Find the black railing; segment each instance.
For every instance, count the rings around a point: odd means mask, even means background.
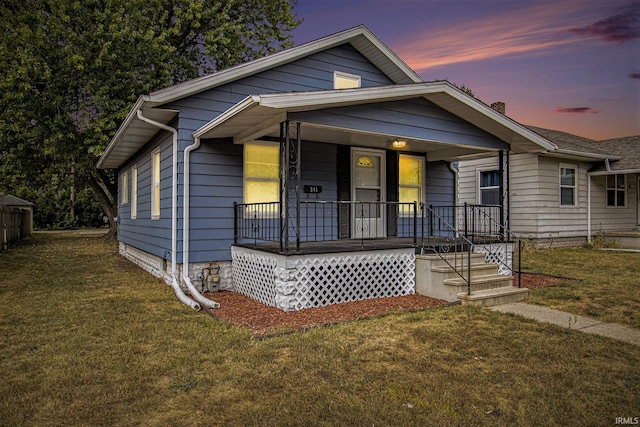
[[[268,242],[279,243],[281,253],[299,252],[304,242],[318,242],[335,241],[347,238],[351,241],[359,241],[362,248],[378,239],[394,237],[411,239],[412,246],[418,245],[419,209],[417,202],[406,203],[402,202],[369,202],[304,200],[297,206],[282,214],[282,204],[278,202],[268,203],[234,204],[234,243],[250,241],[256,246],[259,242]],[[341,223],[344,229],[353,230],[349,236],[340,236]]]
[[[498,220],[501,210],[501,206],[487,205],[428,206],[416,203],[302,200],[285,212],[281,202],[242,204],[234,204],[234,242],[246,244],[251,241],[255,247],[260,242],[273,243],[276,251],[284,254],[299,253],[304,243],[347,241],[360,244],[360,248],[373,247],[381,239],[400,238],[423,253],[430,252],[447,255],[445,260],[467,284],[470,293],[471,282],[470,269],[470,254],[480,247],[490,261],[517,273],[518,287],[521,286],[521,258],[522,242]],[[516,271],[507,253],[508,243],[512,262],[517,254],[518,266]],[[466,263],[462,254],[467,254]]]
[[[470,296],[471,293],[471,256],[474,244],[454,227],[456,216],[456,211],[455,207],[438,207],[428,206],[421,204],[422,222],[421,243],[420,248],[421,254],[429,253],[433,253],[437,255],[460,277],[464,280],[467,286],[467,291]]]

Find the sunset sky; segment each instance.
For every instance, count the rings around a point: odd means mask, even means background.
[[[598,140],[640,134],[640,1],[620,0],[563,0],[549,1],[493,0],[299,0],[295,12],[304,21],[294,32],[294,41],[299,44],[361,24],[368,27],[426,81],[446,79],[459,85],[464,84],[473,90],[478,98],[488,104],[497,101],[505,101],[507,115],[524,124],[559,130]]]

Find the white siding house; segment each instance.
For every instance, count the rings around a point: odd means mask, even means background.
[[[545,153],[512,154],[509,158],[509,164],[505,171],[505,202],[509,229],[521,238],[532,239],[542,246],[577,246],[583,244],[597,233],[607,234],[640,231],[639,195],[638,190],[640,183],[640,137],[631,137],[599,142],[557,131],[531,127],[529,128],[556,144],[559,150]],[[460,161],[459,166],[458,203],[481,204],[481,173],[499,169],[498,157]]]

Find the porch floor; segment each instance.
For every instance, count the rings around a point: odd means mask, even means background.
[[[418,238],[416,245],[412,237],[405,238],[399,237],[392,237],[381,239],[350,239],[308,242],[300,242],[300,251],[296,251],[296,246],[295,242],[290,242],[288,251],[280,252],[280,244],[277,242],[239,242],[233,246],[237,246],[275,254],[303,255],[332,253],[341,252],[354,252],[395,249],[416,248],[416,253],[420,253],[423,244],[423,240]],[[442,237],[432,237],[424,239],[424,248],[445,247],[451,242],[447,239]],[[458,247],[458,251],[467,249],[466,245],[462,248]],[[433,253],[433,248],[427,251]]]
[[[286,249],[284,253],[300,255],[333,253],[338,252],[354,252],[366,250],[379,250],[409,248],[414,247],[413,238],[388,238],[384,239],[353,239],[335,240],[311,242],[300,242],[300,251],[296,251],[296,246],[295,242],[290,242],[288,252]],[[271,242],[249,243],[245,242],[234,245],[242,247],[272,253],[281,254],[279,242]]]

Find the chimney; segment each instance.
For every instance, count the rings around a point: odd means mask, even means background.
[[[491,104],[490,107],[496,111],[504,115],[505,115],[506,107],[505,103],[503,102],[495,102]]]

